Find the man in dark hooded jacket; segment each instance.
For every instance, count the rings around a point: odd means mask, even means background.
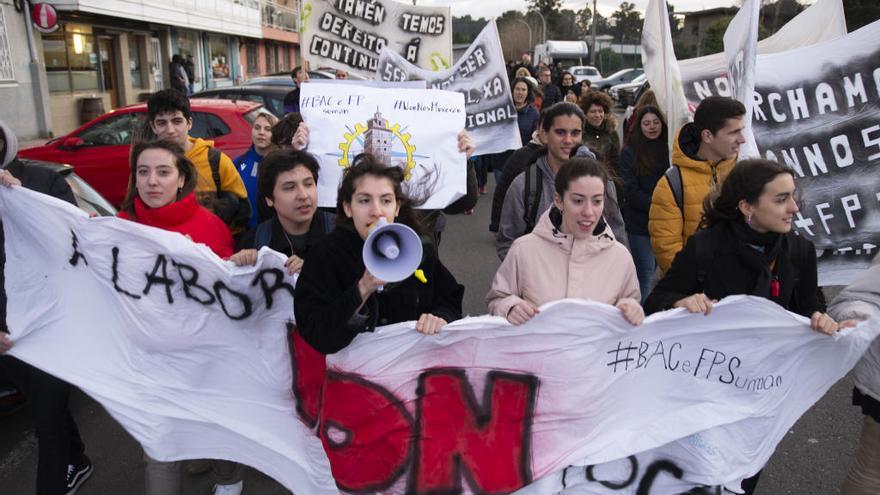
[[[14,344],[7,336],[9,331],[6,320],[7,300],[4,272],[5,260],[5,243],[2,227],[0,229],[0,266],[0,382],[5,378],[13,383],[30,401],[39,450],[36,489],[36,495],[64,495],[73,492],[91,476],[92,468],[90,460],[84,455],[84,446],[68,406],[71,385],[6,353]],[[68,184],[60,174],[44,168],[29,166],[15,158],[17,151],[17,139],[11,129],[0,120],[0,184],[7,186],[17,185],[76,204],[75,198]]]

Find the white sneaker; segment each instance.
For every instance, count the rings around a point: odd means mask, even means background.
[[[213,495],[240,495],[243,490],[243,481],[238,481],[240,482],[234,484],[228,485],[214,485]]]

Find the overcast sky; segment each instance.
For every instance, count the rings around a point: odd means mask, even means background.
[[[527,0],[416,0],[417,5],[438,5],[451,6],[453,16],[459,16],[470,15],[475,18],[482,17],[488,18],[500,16],[504,11],[511,10],[525,11],[527,7]],[[674,7],[676,12],[686,12],[717,7],[735,6],[734,0],[672,0],[668,2]],[[598,10],[604,16],[608,16],[619,7],[622,0],[598,0]],[[586,4],[592,5],[592,0],[573,1],[563,0],[563,7],[577,11],[582,9]],[[637,10],[644,12],[650,0],[628,0],[636,5]],[[405,3],[410,3],[406,0],[399,0]]]

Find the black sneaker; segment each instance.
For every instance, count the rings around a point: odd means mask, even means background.
[[[93,470],[93,466],[88,457],[83,456],[83,459],[81,463],[77,465],[69,464],[67,470],[66,481],[67,492],[66,490],[66,495],[74,495],[78,489],[90,476]]]

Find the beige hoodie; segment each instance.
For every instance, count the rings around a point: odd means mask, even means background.
[[[640,299],[639,287],[634,263],[630,254],[624,246],[616,241],[610,228],[606,226],[602,233],[579,240],[556,229],[549,216],[556,208],[551,208],[542,214],[532,233],[517,239],[495,275],[492,286],[486,298],[490,314],[505,317],[513,306],[524,300],[538,306],[548,302],[565,298],[588,299],[613,305],[623,298]]]

